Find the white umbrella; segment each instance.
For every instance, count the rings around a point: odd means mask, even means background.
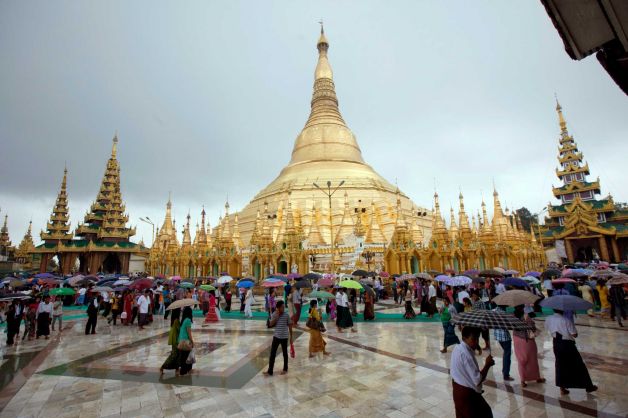
[[[228,276],[221,276],[217,281],[218,284],[226,284],[234,280],[232,277]]]
[[[128,278],[124,279],[121,278],[113,283],[114,286],[122,285],[126,285],[130,283],[130,280]]]
[[[188,306],[192,306],[200,304],[199,303],[199,302],[193,299],[188,298],[184,299],[177,300],[169,305],[166,309],[167,310],[171,310]]]

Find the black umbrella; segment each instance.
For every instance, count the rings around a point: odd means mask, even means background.
[[[355,270],[352,274],[353,276],[366,277],[370,274],[367,271],[358,269],[359,270]]]
[[[481,284],[485,283],[485,279],[481,277],[473,277],[472,279],[472,283]]]
[[[486,269],[488,270],[484,270],[480,271],[479,276],[484,277],[494,277],[492,278],[498,277],[502,277],[505,275],[504,274],[496,270],[490,269]]]
[[[521,331],[529,330],[534,328],[534,325],[529,325],[524,321],[504,312],[485,310],[474,310],[476,311],[464,312],[452,319],[452,322],[460,325],[465,326],[489,329],[505,329]]]
[[[562,273],[562,271],[557,269],[548,269],[543,272],[542,271],[541,278],[544,279],[552,279],[556,278],[561,277]]]
[[[301,278],[304,280],[317,280],[323,277],[322,275],[315,273],[307,273]]]
[[[299,280],[295,283],[295,287],[298,289],[308,288],[312,288],[312,286],[309,281],[305,280]]]
[[[368,277],[376,277],[377,275],[377,273],[375,272],[368,272]]]

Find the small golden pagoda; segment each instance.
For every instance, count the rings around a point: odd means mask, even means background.
[[[99,272],[112,273],[128,272],[131,254],[144,251],[139,245],[130,241],[130,237],[135,234],[135,228],[126,227],[129,218],[125,211],[125,206],[122,200],[120,185],[120,170],[117,158],[118,136],[114,135],[111,154],[96,199],[84,217],[84,223],[78,225],[75,231],[75,239],[70,231],[67,191],[67,169],[65,169],[62,184],[45,231],[40,234],[43,243],[35,248],[34,252],[41,255],[40,268],[42,272],[46,271],[51,258],[58,257],[60,273],[65,274],[75,271],[91,274]]]
[[[586,262],[597,260],[620,262],[628,257],[628,210],[617,208],[610,193],[606,198],[597,200],[596,196],[601,194],[600,181],[587,182],[587,177],[590,173],[588,163],[583,163],[583,155],[567,128],[561,105],[557,102],[556,109],[558,116],[560,131],[558,154],[558,160],[560,167],[556,169],[556,174],[563,185],[552,189],[554,197],[560,200],[560,205],[547,204],[548,216],[546,219],[541,238],[543,245],[549,247],[564,247],[566,259],[570,263],[579,261]]]
[[[30,221],[27,231],[15,252],[15,261],[20,264],[21,268],[25,270],[29,270],[33,268],[33,254],[35,247],[32,236],[32,221]]]
[[[8,214],[5,214],[4,221],[2,228],[0,228],[0,261],[7,261],[13,258],[15,249],[12,245],[9,234],[8,225]]]

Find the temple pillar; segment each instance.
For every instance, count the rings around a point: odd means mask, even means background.
[[[613,260],[611,261],[619,263],[621,260],[620,252],[619,251],[619,247],[617,243],[617,240],[615,237],[611,238],[611,242],[613,255]]]
[[[605,261],[610,261],[610,258],[607,244],[605,236],[601,236],[600,238],[599,236],[599,242],[602,260]]]
[[[574,261],[573,249],[570,240],[564,240],[567,258],[569,263],[573,263]]]

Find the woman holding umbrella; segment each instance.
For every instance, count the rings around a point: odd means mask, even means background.
[[[416,315],[412,306],[413,294],[413,292],[409,285],[408,287],[407,282],[404,284],[405,292],[405,311],[404,318],[407,319],[413,319],[417,316]]]
[[[458,337],[455,332],[455,326],[451,323],[452,315],[458,314],[448,298],[443,298],[444,306],[440,312],[440,316],[442,324],[444,331],[444,338],[443,349],[440,350],[441,353],[446,353],[449,346],[461,343]]]
[[[177,375],[186,375],[192,370],[192,364],[188,364],[187,361],[190,353],[194,346],[194,342],[192,332],[192,309],[190,306],[186,306],[183,310],[182,318],[183,320],[179,331],[178,340],[178,349],[179,353],[178,358],[178,363],[179,369]]]
[[[534,320],[524,313],[524,305],[519,305],[515,307],[514,316],[524,321],[529,324],[531,329],[527,331],[519,331],[515,330],[513,333],[514,347],[515,355],[517,359],[519,374],[522,387],[527,387],[526,381],[531,381],[536,380],[537,383],[543,383],[546,381],[540,374],[538,360],[538,351],[535,339],[536,326]]]
[[[328,355],[332,354],[325,350],[326,344],[323,338],[321,330],[320,325],[322,325],[321,315],[318,309],[317,304],[317,299],[310,300],[310,306],[308,324],[311,320],[315,324],[315,328],[309,328],[310,339],[309,340],[309,357],[312,358],[316,353],[323,352],[324,355]]]
[[[163,375],[164,370],[177,370],[179,366],[179,360],[178,362],[179,353],[177,348],[179,337],[180,329],[181,325],[179,320],[181,312],[181,308],[178,308],[173,310],[171,318],[171,325],[169,333],[168,341],[168,345],[172,346],[171,352],[168,357],[165,361],[160,368],[160,375]]]

